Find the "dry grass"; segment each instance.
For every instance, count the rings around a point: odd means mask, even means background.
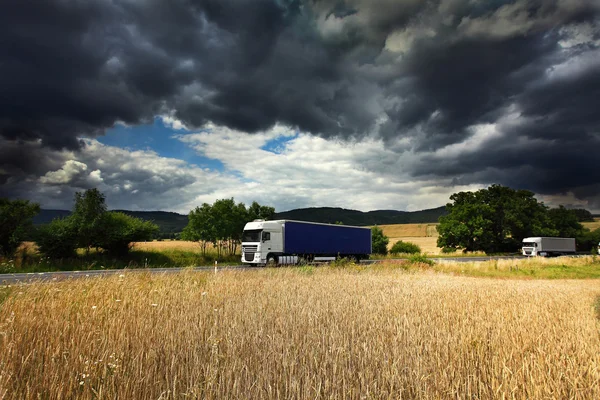
[[[435,228],[436,224],[394,224],[392,225],[380,225],[377,227],[381,228],[384,234],[389,237],[418,237],[437,236],[437,232]]]
[[[324,268],[264,269],[246,272],[191,273],[163,276],[135,273],[117,277],[16,287],[0,308],[0,396],[9,399],[48,398],[86,398],[163,399],[172,398],[239,399],[280,398],[292,399],[509,398],[562,398],[585,399],[600,398],[600,339],[594,305],[600,292],[597,281],[510,281],[456,277],[429,272],[409,273],[386,267],[377,270]]]
[[[582,225],[587,228],[591,230],[594,230],[600,228],[600,218],[594,218],[594,222],[582,222]]]
[[[427,254],[436,255],[441,254],[441,249],[437,247],[437,237],[389,237],[388,250],[398,241],[401,240],[404,242],[409,242],[418,245],[421,249],[423,254]]]
[[[545,258],[539,257],[491,260],[484,262],[455,262],[448,260],[441,260],[436,263],[435,270],[440,272],[482,277],[503,277],[531,279],[536,279],[540,278],[547,279],[580,278],[600,278],[600,261],[597,256],[585,256],[576,258],[570,257]]]
[[[200,252],[201,248],[198,242],[186,241],[169,241],[164,240],[164,241],[135,242],[134,241],[132,248],[134,250],[154,251],[173,250],[193,251]],[[212,251],[213,247],[210,243],[207,248]]]

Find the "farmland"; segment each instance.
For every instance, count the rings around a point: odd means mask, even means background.
[[[204,273],[187,271],[177,275],[153,275],[128,271],[121,276],[5,288],[0,313],[0,397],[8,398],[214,398],[530,398],[598,398],[600,391],[599,285],[594,280],[500,280],[472,278],[442,274],[425,269],[407,271],[390,263],[376,268],[354,267],[290,268]]]
[[[379,225],[383,232],[389,239],[388,250],[399,240],[416,244],[421,248],[422,252],[427,254],[436,255],[441,253],[441,249],[437,247],[437,235],[436,224],[397,224],[393,225]]]

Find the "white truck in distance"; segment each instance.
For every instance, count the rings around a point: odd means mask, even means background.
[[[574,238],[543,237],[531,237],[523,239],[522,252],[524,256],[553,256],[571,254],[575,254],[576,250],[576,243]]]

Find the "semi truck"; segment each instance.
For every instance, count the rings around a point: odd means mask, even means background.
[[[522,251],[524,256],[554,256],[571,254],[575,254],[576,250],[576,243],[575,238],[544,237],[543,237],[529,237],[523,239]]]
[[[255,220],[245,225],[242,237],[242,263],[253,265],[273,265],[296,264],[301,262],[330,261],[344,257],[359,261],[368,258],[372,250],[371,229],[367,227],[361,227],[288,220],[277,220],[271,221]]]

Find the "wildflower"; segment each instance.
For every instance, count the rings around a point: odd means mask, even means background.
[[[114,300],[117,302],[121,302],[121,300],[119,299]]]
[[[206,296],[207,294],[207,292],[202,292],[201,294],[202,296]]]
[[[84,384],[84,381],[80,381],[79,384],[81,386],[85,385]]]
[[[159,305],[155,303],[152,303],[151,306],[156,307]]]
[[[94,305],[93,307],[92,305],[92,309],[96,309],[98,307]]]
[[[123,278],[126,276],[124,274],[120,274],[119,277],[119,278]]]

